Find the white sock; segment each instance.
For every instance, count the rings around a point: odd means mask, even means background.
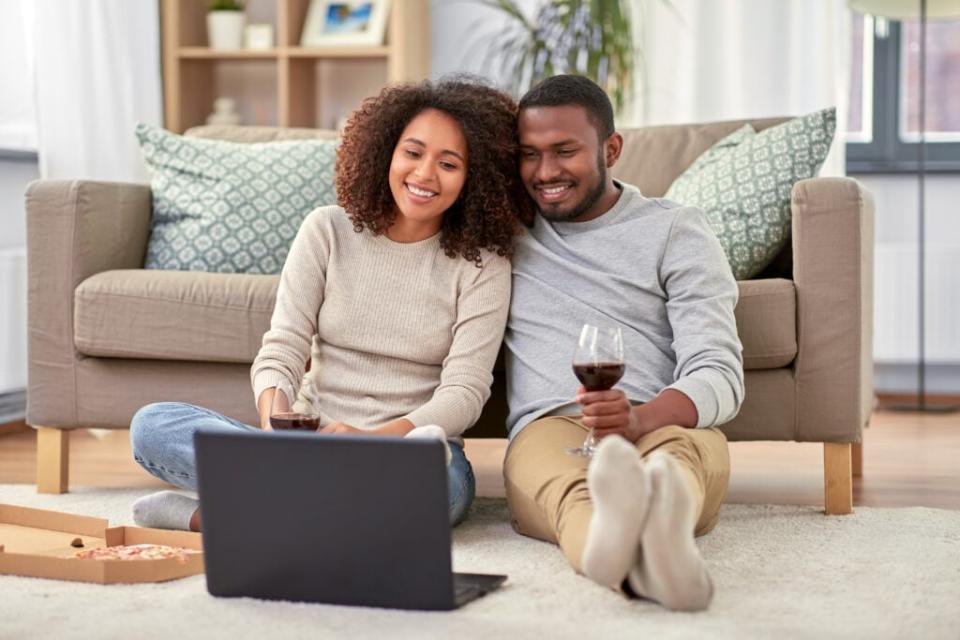
[[[448,444],[446,432],[439,425],[426,425],[415,428],[406,434],[406,438],[437,440],[444,443],[446,464],[449,465],[452,459],[452,455]]]
[[[595,451],[588,468],[587,479],[593,510],[580,566],[587,577],[606,587],[619,588],[637,557],[640,538],[646,521],[649,501],[649,486],[648,475],[635,447],[619,436],[609,436],[601,441]]]
[[[193,514],[199,506],[198,500],[173,491],[161,491],[138,499],[132,504],[133,517],[136,524],[143,527],[166,529],[190,530],[189,522]]]
[[[713,584],[704,561],[694,541],[694,530],[698,516],[695,512],[696,505],[677,461],[667,453],[655,452],[647,458],[647,467],[650,473],[652,496],[646,524],[641,537],[641,551],[639,559],[627,576],[629,586],[638,595],[655,601],[672,610],[697,611],[708,608],[713,595]]]

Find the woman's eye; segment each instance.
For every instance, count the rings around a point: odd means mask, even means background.
[[[448,170],[455,170],[459,167],[456,164],[448,162],[442,162],[441,161],[440,166]]]
[[[404,151],[405,155],[410,158],[419,158],[421,154],[417,151],[412,149],[407,149],[405,150]]]

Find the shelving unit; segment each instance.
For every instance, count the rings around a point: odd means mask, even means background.
[[[375,84],[425,79],[429,75],[430,61],[429,0],[392,0],[387,26],[386,44],[377,46],[360,46],[302,47],[298,45],[310,0],[263,0],[273,7],[276,47],[268,50],[213,51],[207,47],[206,18],[208,2],[204,0],[161,0],[161,26],[165,127],[177,133],[204,123],[218,93],[218,69],[227,64],[241,66],[240,75],[247,64],[272,64],[276,78],[273,89],[276,106],[276,122],[269,123],[290,127],[318,127],[318,90],[336,91],[336,87],[322,87],[318,79],[318,66],[352,61],[377,61],[382,74]]]

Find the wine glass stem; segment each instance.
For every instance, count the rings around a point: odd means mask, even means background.
[[[585,441],[583,446],[584,450],[591,451],[595,448],[597,443],[595,437],[593,428],[589,428],[588,434]]]

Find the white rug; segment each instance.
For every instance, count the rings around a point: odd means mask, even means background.
[[[510,529],[503,500],[480,500],[467,523],[455,530],[454,559],[455,570],[509,574],[505,587],[452,613],[426,613],[236,599],[216,599],[207,594],[203,575],[156,585],[108,586],[0,576],[0,638],[120,638],[130,640],[145,638],[435,638],[500,640],[618,638],[666,639],[681,638],[891,638],[956,639],[960,634],[960,511],[919,508],[860,508],[850,517],[827,517],[812,507],[726,505],[716,531],[699,540],[718,589],[710,610],[697,614],[672,613],[648,602],[629,601],[572,573],[556,547],[521,537]],[[32,485],[0,485],[0,502],[52,509],[108,518],[112,525],[129,524],[129,504],[145,491],[76,488],[70,495],[39,496]]]

